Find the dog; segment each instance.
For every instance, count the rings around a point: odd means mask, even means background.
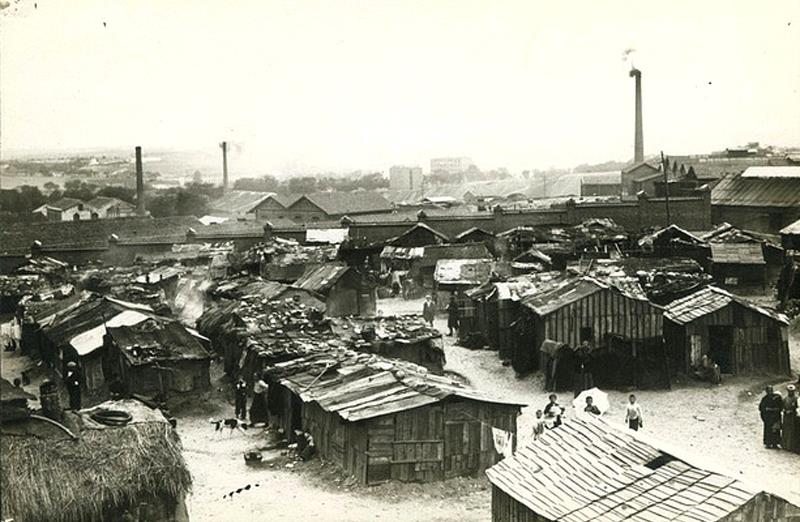
[[[215,426],[215,431],[220,432],[225,428],[229,428],[229,435],[232,434],[233,430],[236,429],[243,433],[250,427],[250,424],[244,421],[234,418],[226,418],[228,419],[211,420],[209,422]]]

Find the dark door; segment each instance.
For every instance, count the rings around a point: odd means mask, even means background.
[[[733,373],[734,364],[733,341],[733,327],[729,326],[709,326],[709,333],[710,351],[709,355],[714,362],[718,364],[722,373]]]

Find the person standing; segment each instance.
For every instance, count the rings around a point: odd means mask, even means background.
[[[794,452],[800,453],[800,433],[798,429],[798,417],[797,413],[798,405],[798,397],[796,393],[796,387],[793,383],[787,386],[788,395],[783,400],[782,444],[783,449]]]
[[[432,327],[434,319],[436,310],[435,309],[435,303],[433,302],[432,295],[428,294],[424,303],[422,312],[423,318]]]
[[[240,378],[235,384],[235,414],[236,418],[243,419],[247,418],[246,412],[247,394],[247,389],[245,381]]]
[[[783,408],[783,401],[779,393],[775,393],[772,386],[766,386],[764,395],[759,404],[759,410],[761,419],[763,423],[763,443],[766,448],[775,449],[781,442],[781,412]]]
[[[81,372],[76,362],[72,361],[67,363],[67,369],[64,377],[64,381],[69,397],[69,401],[70,409],[75,410],[79,410],[81,407]]]
[[[268,419],[267,396],[268,385],[262,379],[260,379],[255,382],[253,389],[254,395],[250,410],[250,420],[253,425],[260,423],[266,424]]]
[[[447,308],[448,317],[448,321],[447,325],[449,330],[448,336],[453,336],[455,331],[456,335],[457,333],[459,322],[459,308],[454,294],[451,294],[449,302]]]
[[[534,440],[538,440],[544,433],[546,426],[542,410],[536,410],[536,418],[534,422],[533,437]]]
[[[632,393],[629,397],[629,402],[626,408],[626,415],[625,419],[628,424],[629,429],[636,431],[643,426],[642,415],[642,411],[640,406],[637,402],[636,396]]]

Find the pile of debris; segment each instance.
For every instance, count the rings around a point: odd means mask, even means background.
[[[271,280],[285,282],[295,282],[305,271],[307,266],[317,265],[337,260],[339,249],[339,244],[326,244],[310,246],[304,246],[293,240],[277,237],[273,237],[270,241],[258,244],[241,253],[235,253],[229,256],[231,268],[234,274],[243,272],[261,276]]]

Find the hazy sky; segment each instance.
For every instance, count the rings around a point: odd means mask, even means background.
[[[0,16],[0,86],[3,148],[163,147],[213,150],[223,138],[243,145],[241,162],[278,172],[293,164],[327,168],[385,168],[396,163],[427,165],[431,156],[467,155],[483,168],[505,166],[513,170],[629,158],[633,152],[633,84],[621,55],[626,48],[636,48],[635,63],[643,72],[645,153],[686,153],[710,151],[755,140],[778,145],[800,144],[800,1],[577,1],[305,1],[102,0],[14,1]]]

